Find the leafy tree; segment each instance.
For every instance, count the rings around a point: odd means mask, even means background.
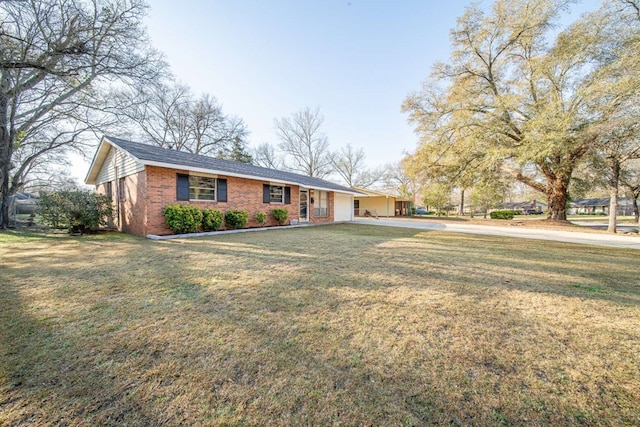
[[[292,114],[290,118],[275,119],[275,126],[280,142],[279,148],[285,154],[285,165],[292,171],[312,177],[323,178],[330,174],[332,170],[328,147],[328,139],[321,129],[324,119],[318,109],[313,110],[306,108]]]
[[[424,205],[437,211],[437,215],[440,216],[442,212],[449,203],[449,196],[451,191],[450,187],[444,184],[440,183],[433,183],[427,187],[424,192],[422,201]]]
[[[489,210],[495,208],[504,200],[505,188],[498,180],[489,180],[483,179],[475,184],[471,192],[471,200],[474,210],[479,209],[483,212],[483,217],[486,219]]]
[[[384,172],[381,170],[369,170],[366,166],[365,162],[366,158],[366,154],[362,148],[356,150],[349,144],[335,152],[330,154],[330,161],[335,171],[344,181],[350,187],[367,188],[382,180]]]
[[[466,169],[498,168],[515,179],[545,194],[549,205],[549,219],[566,220],[567,191],[575,168],[595,145],[598,137],[598,126],[625,108],[639,84],[637,71],[622,75],[618,73],[607,74],[605,70],[626,67],[630,57],[638,57],[631,40],[639,25],[614,15],[613,8],[607,2],[601,9],[586,16],[557,35],[552,44],[548,44],[554,24],[570,2],[559,0],[498,0],[488,14],[476,5],[469,6],[451,34],[453,49],[449,64],[437,64],[421,92],[409,96],[402,106],[421,137],[421,144],[436,160],[441,157],[461,173]],[[605,86],[610,96],[603,96]]]
[[[142,24],[146,6],[142,0],[95,0],[79,1],[57,0],[0,1],[0,213],[2,228],[8,227],[8,198],[23,186],[29,169],[43,158],[72,147],[82,150],[86,132],[106,123],[100,111],[111,99],[103,95],[105,87],[114,84],[126,85],[137,84],[156,77],[162,66],[159,55],[151,49]]]
[[[113,208],[110,196],[102,195],[91,192],[76,190],[62,190],[62,191],[51,193],[44,193],[40,198],[38,202],[39,208],[39,212],[42,217],[44,222],[55,228],[67,228],[71,231],[78,231],[82,234],[88,231],[93,231],[98,229],[102,225],[107,225],[108,218],[111,217]]]
[[[620,174],[620,181],[625,191],[626,196],[632,199],[633,203],[633,208],[635,221],[640,225],[640,211],[638,206],[638,202],[640,198],[640,160],[633,160],[625,164]]]
[[[222,153],[221,157],[225,159],[248,164],[253,163],[253,159],[251,155],[247,150],[245,142],[238,137],[232,141],[229,149],[226,153]]]
[[[386,190],[399,195],[404,198],[412,200],[418,196],[422,190],[423,177],[412,166],[412,158],[408,157],[397,163],[390,163],[385,165],[382,183]]]
[[[616,233],[619,185],[623,179],[623,173],[626,173],[628,177],[630,171],[625,171],[625,166],[632,161],[640,158],[640,121],[629,127],[615,121],[611,121],[609,130],[600,134],[599,142],[597,150],[599,155],[594,163],[594,170],[599,170],[606,178],[609,189],[610,202],[609,211],[608,232],[612,233]]]

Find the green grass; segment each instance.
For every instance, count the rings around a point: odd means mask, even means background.
[[[55,235],[0,233],[0,425],[408,425],[640,425],[640,285],[637,272],[640,252],[551,242],[531,244],[527,240],[358,225],[334,225],[156,242],[115,233],[81,237]]]

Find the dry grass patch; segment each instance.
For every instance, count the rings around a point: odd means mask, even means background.
[[[237,234],[205,238],[157,242],[116,234],[77,238],[0,234],[0,425],[487,425],[640,425],[640,287],[637,270],[640,254],[634,251],[506,238],[355,225],[334,226]]]

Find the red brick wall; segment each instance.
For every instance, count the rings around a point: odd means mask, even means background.
[[[97,194],[106,195],[107,193],[106,189],[107,185],[107,184],[103,183],[103,184],[96,185],[96,192]],[[111,182],[111,190],[112,188],[111,196],[113,215],[115,215],[116,211],[116,207],[114,197],[115,197],[113,193],[115,187],[113,182]],[[108,227],[115,227],[116,225],[115,226],[114,216],[111,216],[108,220]]]
[[[149,234],[164,235],[173,234],[166,224],[162,211],[167,205],[179,203],[195,206],[201,209],[210,208],[226,211],[232,209],[247,210],[249,214],[248,227],[260,227],[254,217],[259,211],[267,214],[267,226],[278,225],[271,215],[271,210],[275,208],[286,208],[289,212],[289,220],[299,220],[299,186],[291,186],[291,204],[263,204],[263,185],[269,182],[264,181],[222,176],[218,176],[227,180],[227,202],[203,202],[177,201],[176,177],[178,173],[186,174],[190,173],[184,170],[147,166],[145,171],[125,177],[124,200],[119,201],[119,217],[114,219],[115,226],[121,231],[142,236]],[[309,203],[309,222],[313,223],[334,222],[334,193],[329,191],[329,217],[314,217],[314,204]],[[117,182],[111,182],[114,200],[118,195]],[[98,193],[105,194],[105,185],[99,185],[95,188]],[[114,216],[118,212],[114,201]],[[314,190],[314,195],[318,195],[318,190]]]
[[[119,217],[119,229],[124,232],[137,235],[144,236],[148,235],[147,228],[147,201],[145,192],[146,180],[146,173],[143,171],[136,174],[128,176],[124,178],[124,192],[120,195],[119,206],[120,204]]]
[[[309,205],[309,223],[317,223],[334,222],[334,198],[335,192],[328,192],[328,198],[329,216],[325,217],[314,217],[314,204],[310,202]],[[313,190],[313,196],[310,196],[310,198],[313,197],[314,199],[319,196],[319,190]]]
[[[299,186],[291,186],[291,204],[266,204],[262,202],[263,192],[263,185],[268,182],[219,175],[219,178],[227,179],[227,202],[203,202],[177,201],[176,178],[178,173],[188,174],[190,172],[184,170],[163,168],[151,166],[146,166],[147,186],[147,221],[145,234],[167,235],[173,233],[166,224],[162,212],[167,205],[180,203],[195,206],[201,209],[210,208],[217,209],[225,212],[232,209],[247,210],[249,214],[248,227],[258,227],[259,225],[255,219],[255,215],[259,212],[267,213],[267,226],[278,225],[270,213],[273,208],[286,208],[289,212],[289,219],[297,220],[299,216]],[[321,220],[329,220],[325,218]]]
[[[109,222],[109,225],[115,227],[119,230],[128,233],[142,236],[146,236],[147,232],[146,227],[147,222],[145,193],[146,175],[144,171],[136,174],[124,177],[123,194],[120,194],[117,181],[111,181],[113,216]],[[99,194],[106,194],[106,184],[101,184],[96,186],[96,192]]]

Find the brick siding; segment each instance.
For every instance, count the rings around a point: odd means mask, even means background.
[[[288,220],[299,221],[299,186],[291,185],[291,204],[263,204],[263,184],[268,184],[267,181],[230,177],[221,175],[217,176],[227,180],[227,202],[193,201],[177,201],[177,174],[190,174],[185,170],[164,168],[146,165],[145,171],[125,177],[124,186],[124,198],[118,201],[120,210],[116,209],[116,199],[114,203],[114,225],[121,231],[141,236],[150,234],[163,235],[173,234],[165,222],[163,211],[168,204],[183,204],[195,206],[201,209],[212,208],[225,212],[232,209],[246,210],[250,213],[247,227],[260,227],[255,217],[261,211],[267,214],[267,226],[277,226],[277,221],[271,216],[271,209],[284,208],[289,211]],[[329,216],[315,218],[313,214],[313,204],[309,202],[309,223],[334,222],[334,192],[328,192]],[[114,200],[118,194],[117,182],[112,182],[112,191]],[[104,194],[106,186],[103,184],[96,187],[98,193]]]

